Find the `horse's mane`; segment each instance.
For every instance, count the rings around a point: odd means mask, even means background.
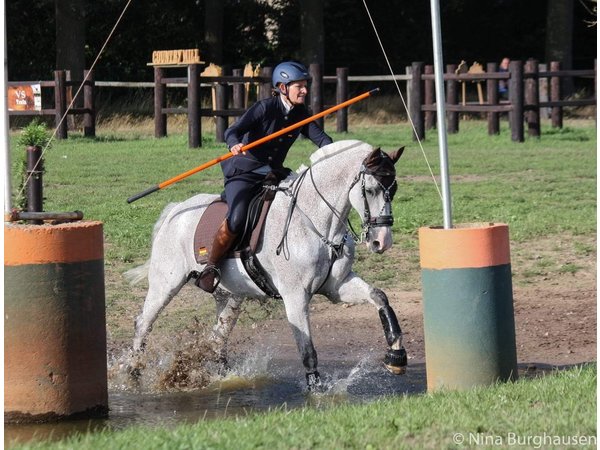
[[[324,159],[334,156],[341,152],[345,152],[350,150],[354,148],[364,147],[363,151],[366,153],[372,151],[372,147],[364,142],[357,140],[344,140],[342,141],[338,141],[318,149],[310,156],[310,160],[312,164]]]

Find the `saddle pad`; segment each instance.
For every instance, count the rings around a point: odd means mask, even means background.
[[[200,219],[197,225],[194,236],[194,252],[196,260],[199,264],[204,264],[208,261],[208,256],[211,250],[213,241],[217,231],[221,225],[227,214],[228,208],[227,204],[218,198],[210,204]],[[272,202],[268,200],[263,203],[261,212],[259,218],[248,242],[237,243],[237,247],[228,253],[228,258],[240,258],[240,252],[236,250],[240,247],[248,249],[254,254],[258,245],[265,220]]]
[[[212,246],[213,241],[217,231],[221,225],[226,216],[228,209],[227,203],[217,199],[210,204],[202,215],[197,225],[194,236],[194,252],[196,260],[199,264],[205,264]]]

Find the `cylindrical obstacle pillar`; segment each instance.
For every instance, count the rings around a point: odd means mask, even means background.
[[[5,422],[46,421],[72,416],[106,416],[108,409],[103,234],[102,222],[76,222],[57,225],[25,225],[5,223],[4,230],[5,253],[4,258],[5,291],[4,310],[4,400]]]
[[[419,238],[423,292],[424,328],[427,380],[428,390],[445,389],[467,389],[474,386],[492,384],[498,381],[514,380],[518,377],[508,226],[504,224],[479,223],[456,225],[451,229],[420,227]]]

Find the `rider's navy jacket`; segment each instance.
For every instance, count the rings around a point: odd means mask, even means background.
[[[271,97],[253,104],[225,133],[225,139],[229,149],[240,142],[245,145],[300,121],[310,116],[305,105],[296,105],[287,113],[280,97]],[[268,164],[272,169],[281,169],[287,154],[290,148],[300,133],[307,137],[319,147],[332,143],[331,138],[318,126],[314,122],[310,123],[252,149],[244,155],[240,154],[221,163],[224,175],[230,177],[246,172],[250,172]]]

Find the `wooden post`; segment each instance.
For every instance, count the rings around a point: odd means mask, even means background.
[[[549,101],[549,88],[548,77],[539,77],[538,81],[538,85],[539,97],[540,103],[545,103]],[[546,107],[542,107],[540,110],[540,119],[550,119],[550,108]],[[538,68],[539,72],[547,72],[548,68],[547,64],[543,63],[539,63]]]
[[[95,137],[96,125],[95,96],[95,85],[94,74],[92,70],[84,70],[84,79],[88,78],[83,88],[84,98],[84,108],[87,110],[84,114],[84,137]]]
[[[523,65],[522,61],[511,61],[509,64],[509,71],[510,75],[509,84],[509,100],[512,107],[512,110],[509,116],[511,131],[511,139],[516,142],[524,142],[524,112],[523,73]]]
[[[406,104],[409,112],[410,110],[411,112],[411,105],[412,101],[411,96],[410,81],[407,81],[406,86]],[[407,76],[407,80],[410,80],[412,75],[412,67],[410,66],[406,66],[405,69],[405,75]]]
[[[424,88],[424,104],[429,106],[434,105],[435,101],[435,83],[434,79],[428,79],[424,81],[425,90]],[[436,111],[425,111],[425,128],[426,130],[434,128],[436,125]],[[434,67],[431,65],[426,65],[424,68],[424,73],[430,75],[434,74]]]
[[[323,109],[323,94],[322,73],[320,64],[316,63],[312,63],[309,67],[309,73],[312,79],[310,86],[310,101],[312,114],[319,114]],[[315,121],[320,127],[324,129],[324,119],[320,118]]]
[[[196,64],[188,64],[188,85],[187,89],[188,99],[188,148],[196,148],[201,147],[201,135],[200,94],[200,65]]]
[[[221,82],[216,84],[216,109],[220,111],[226,110],[228,105],[227,84]],[[216,115],[215,119],[216,127],[216,142],[224,142],[225,138],[224,136],[225,132],[228,127],[228,120],[227,116]]]
[[[488,105],[493,106],[498,106],[498,81],[494,79],[487,79],[486,84]],[[488,135],[494,135],[499,134],[500,128],[499,119],[500,113],[491,111],[488,114]],[[488,63],[486,69],[488,74],[496,73],[498,68],[497,63]]]
[[[271,82],[273,71],[273,67],[265,67],[261,69],[261,76],[269,79],[270,80],[261,84],[259,90],[259,99],[265,99],[271,97],[272,87],[272,80]]]
[[[422,62],[413,62],[411,68],[412,75],[410,83],[410,95],[411,101],[409,111],[414,126],[413,139],[416,140],[422,140],[425,138],[424,119],[423,113],[421,108],[423,95],[421,84],[421,79],[424,63]]]
[[[64,70],[59,70],[54,72],[55,74],[55,116],[56,138],[59,139],[67,139],[68,135],[67,126],[67,120],[61,120],[65,114],[67,105],[66,104],[66,75]]]
[[[348,68],[344,67],[336,68],[336,75],[337,79],[336,86],[336,103],[339,104],[347,100],[348,100]],[[336,131],[339,133],[343,133],[348,132],[348,108],[342,108],[336,112]]]
[[[44,162],[42,158],[42,148],[38,146],[28,146],[26,149],[27,173],[27,212],[43,212],[43,182]],[[33,220],[28,223],[35,224],[41,224],[44,222],[40,220]]]
[[[238,109],[244,109],[245,107],[244,103],[245,97],[245,88],[244,83],[234,83],[232,88],[233,94],[233,108]],[[233,69],[232,74],[236,77],[240,77],[244,76],[242,69]]]
[[[529,75],[529,76],[525,78],[525,106],[527,110],[525,113],[525,117],[527,122],[529,136],[540,137],[540,119],[539,102],[538,79],[538,62],[533,59],[529,59],[525,65],[525,73]]]
[[[65,105],[70,105],[73,100],[73,88],[71,83],[72,81],[71,70],[65,70],[65,79],[68,84],[66,87],[66,100]],[[74,114],[67,114],[66,120],[67,122],[67,129],[73,131],[77,129],[75,121],[76,118]],[[81,103],[79,98],[77,102],[74,102],[72,108],[77,108]]]
[[[552,76],[550,80],[550,102],[559,102],[561,99],[561,89],[560,76]],[[553,128],[563,128],[563,112],[562,107],[558,106],[552,106],[551,111],[551,122]],[[556,61],[552,61],[550,64],[550,71],[555,72],[560,71],[560,62]]]
[[[458,81],[450,79],[447,81],[446,98],[446,102],[449,106],[458,104],[458,89],[457,91]],[[447,111],[447,122],[448,120],[447,131],[451,134],[458,133],[459,129],[459,115],[457,111]],[[447,74],[451,75],[455,75],[457,68],[456,64],[450,64],[446,66]]]
[[[155,137],[159,138],[167,136],[167,115],[162,112],[162,110],[166,105],[166,87],[162,82],[164,75],[164,69],[158,67],[154,67],[154,113]]]

